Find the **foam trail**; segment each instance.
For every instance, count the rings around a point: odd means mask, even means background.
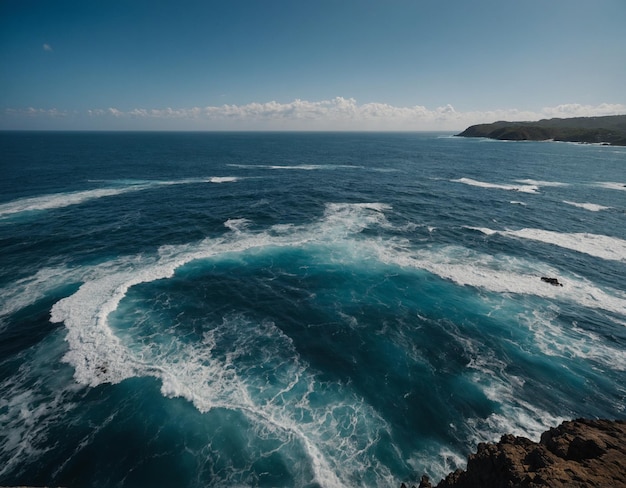
[[[563,203],[580,208],[582,208],[586,210],[597,212],[599,211],[611,209],[612,207],[603,206],[598,204],[590,203],[580,203],[569,201],[565,201],[564,199]]]
[[[554,245],[607,260],[622,261],[626,261],[626,241],[615,237],[585,233],[562,233],[538,229],[526,228],[518,230],[493,230],[488,228],[468,227],[468,228],[479,231],[487,235],[492,235],[497,234],[509,237],[514,237],[542,242]]]
[[[56,303],[52,309],[51,318],[52,322],[64,322],[68,330],[69,351],[66,360],[75,366],[77,381],[94,386],[103,381],[118,382],[137,373],[108,325],[107,316],[116,309],[130,287],[138,284],[171,277],[177,268],[193,260],[203,259],[270,246],[297,247],[309,244],[350,243],[351,252],[359,259],[375,259],[383,263],[425,270],[461,285],[474,286],[501,293],[519,293],[568,300],[586,307],[603,309],[626,315],[626,296],[615,290],[602,291],[582,278],[574,276],[565,281],[566,287],[542,286],[538,277],[550,272],[561,274],[542,263],[533,263],[504,256],[487,255],[456,246],[449,246],[433,250],[427,249],[414,250],[408,243],[398,240],[355,240],[353,236],[370,226],[389,226],[383,211],[391,208],[383,204],[328,204],[323,220],[305,228],[295,227],[276,229],[257,234],[245,232],[247,220],[231,220],[225,224],[233,232],[219,239],[207,239],[197,244],[178,246],[163,246],[157,258],[138,257],[119,267],[105,270],[101,277],[92,278],[81,286],[75,294]],[[110,349],[100,350],[98,344],[110,344]],[[486,233],[496,233],[488,229],[477,229]]]
[[[303,398],[299,391],[312,391],[317,380],[306,364],[301,363],[288,338],[273,323],[239,333],[240,341],[253,340],[248,344],[231,344],[231,352],[224,358],[215,357],[214,347],[219,331],[206,335],[203,347],[185,346],[173,339],[165,345],[138,342],[132,335],[138,333],[133,329],[116,333],[111,326],[110,319],[132,286],[172,277],[176,269],[191,261],[212,258],[269,246],[290,247],[339,239],[373,225],[387,225],[382,211],[391,208],[379,203],[347,205],[328,205],[324,218],[314,225],[253,234],[246,232],[246,219],[233,219],[224,224],[232,231],[221,238],[207,239],[196,244],[161,247],[158,256],[141,256],[120,261],[119,265],[96,271],[74,294],[57,302],[51,310],[51,321],[65,323],[69,350],[63,359],[75,368],[75,379],[82,384],[94,386],[104,383],[116,383],[134,376],[153,376],[161,380],[163,396],[183,396],[203,412],[219,407],[240,411],[280,438],[297,438],[308,454],[316,481],[323,486],[335,487],[351,485],[346,479],[359,469],[355,466],[365,461],[366,450],[374,445],[381,429],[387,430],[385,421],[361,399],[338,384],[327,384],[322,391],[315,387],[315,400],[308,404],[308,394]],[[247,382],[251,375],[237,373],[241,363],[237,355],[268,338],[288,349],[286,354],[275,354],[276,358],[291,357],[285,378],[292,378],[268,401],[256,401]],[[326,422],[330,416],[328,408],[352,411],[354,429],[359,429],[359,436],[338,437]],[[378,466],[376,479],[389,481],[385,467]],[[312,421],[304,423],[297,412],[305,406]],[[320,395],[332,395],[326,391],[335,392],[326,405],[319,403]],[[231,341],[233,325],[230,321],[223,328]],[[362,432],[369,432],[365,446],[355,439],[363,439]],[[287,392],[293,389],[299,390],[288,400]],[[260,357],[264,351],[258,351],[253,357]],[[288,403],[298,400],[298,406]]]
[[[232,231],[239,233],[245,230],[251,224],[250,220],[243,218],[237,219],[230,219],[225,222],[224,226]]]
[[[385,228],[391,227],[386,218],[384,212],[391,210],[391,206],[386,204],[378,203],[346,204],[336,204],[332,203],[326,205],[326,208],[321,226],[326,231],[345,236],[352,234],[356,234],[368,227],[375,225]]]
[[[64,371],[50,367],[51,363],[56,363],[64,343],[56,335],[52,341],[38,344],[30,351],[25,352],[29,360],[10,377],[0,380],[0,453],[7,462],[0,464],[0,477],[5,481],[11,472],[12,479],[28,476],[34,462],[55,449],[58,440],[51,435],[65,418],[74,414],[79,405],[70,398],[84,387],[70,381]]]
[[[105,362],[110,363],[112,369],[103,375],[102,360],[98,344],[107,343],[114,335],[108,325],[108,315],[115,310],[130,288],[138,284],[172,277],[176,269],[194,260],[204,259],[271,246],[291,247],[304,245],[310,242],[344,238],[348,234],[354,234],[373,224],[386,225],[386,220],[382,211],[391,207],[383,204],[370,203],[366,204],[329,204],[322,222],[307,228],[294,227],[289,233],[284,229],[256,234],[243,232],[248,224],[247,219],[231,219],[224,224],[233,232],[217,239],[206,239],[195,244],[171,246],[162,246],[159,250],[159,256],[129,258],[107,268],[101,267],[102,273],[95,272],[79,289],[75,294],[56,303],[51,310],[51,322],[64,322],[68,330],[68,341],[71,347],[66,359],[75,366],[77,381],[94,386],[103,381],[118,382],[135,374],[128,362],[117,342],[112,341],[110,351],[105,351]]]
[[[20,199],[0,205],[0,218],[24,212],[48,210],[66,207],[83,203],[87,201],[132,192],[148,189],[150,185],[134,185],[129,187],[119,188],[109,188],[72,192],[59,193],[30,198]]]
[[[218,177],[208,177],[204,178],[202,177],[181,179],[179,180],[152,180],[147,182],[147,186],[151,187],[178,185],[198,184],[209,183],[216,183],[235,182],[240,180],[240,177],[232,176],[222,176]]]
[[[56,209],[81,204],[88,201],[134,192],[142,191],[161,186],[192,184],[203,183],[218,183],[235,182],[240,179],[237,177],[211,177],[209,178],[197,178],[167,181],[155,181],[134,183],[130,182],[125,185],[120,187],[102,188],[82,191],[57,193],[34,197],[20,199],[5,203],[0,205],[0,219],[9,217],[23,212],[42,211]]]
[[[470,443],[476,445],[481,442],[496,442],[501,433],[506,433],[538,440],[543,432],[563,422],[567,418],[553,415],[526,402],[517,398],[516,389],[510,385],[515,384],[515,378],[507,378],[494,371],[488,374],[473,374],[473,383],[479,385],[486,397],[502,406],[502,412],[490,414],[486,419],[469,419],[468,423],[471,433]]]
[[[535,341],[542,353],[548,356],[555,356],[568,359],[573,357],[596,362],[601,364],[605,367],[618,371],[626,371],[626,350],[616,348],[606,343],[596,334],[590,331],[579,328],[575,322],[566,329],[554,323],[554,318],[535,310],[530,317],[520,317],[525,321],[535,337]]]
[[[0,332],[3,328],[5,318],[35,303],[43,298],[56,288],[60,287],[78,278],[72,271],[64,268],[44,268],[39,270],[33,275],[18,280],[1,289],[0,290]]]
[[[498,184],[484,182],[464,177],[459,179],[452,180],[450,181],[462,183],[472,186],[491,189],[500,189],[510,191],[515,191],[525,193],[538,193],[538,186],[533,184],[529,185],[525,185],[519,186],[520,185]]]
[[[255,401],[247,381],[250,375],[238,373],[238,355],[250,353],[248,342],[271,338],[283,349],[292,349],[290,339],[271,323],[267,323],[247,328],[243,339],[236,340],[225,359],[215,358],[213,351],[220,334],[227,334],[245,319],[232,316],[219,327],[206,334],[202,348],[184,347],[177,351],[169,347],[163,356],[152,357],[149,370],[143,372],[160,378],[162,382],[161,392],[168,397],[182,397],[190,401],[203,413],[217,407],[244,412],[263,432],[264,438],[269,435],[284,438],[296,437],[308,454],[317,480],[323,486],[340,487],[345,486],[337,475],[319,446],[325,446],[316,431],[309,429],[313,426],[298,422],[292,418],[293,414],[282,399],[293,390],[298,390],[304,382],[308,392],[302,402],[306,402],[309,393],[313,391],[314,380],[306,370],[307,365],[300,362],[293,350],[281,351],[275,357],[290,357],[290,361],[274,367],[273,372],[282,373],[290,379],[268,402]],[[260,359],[266,369],[273,367]],[[147,348],[141,355],[150,356]]]
[[[564,418],[555,416],[521,399],[518,387],[524,384],[524,379],[507,373],[507,363],[485,349],[480,339],[458,335],[456,339],[470,358],[465,375],[481,390],[484,396],[499,406],[499,411],[492,413],[485,418],[479,417],[461,419],[461,426],[453,422],[449,425],[454,432],[464,432],[464,443],[475,448],[480,442],[497,442],[503,432],[538,440],[542,432],[559,424]],[[418,453],[409,462],[417,470],[423,470],[425,465],[428,474],[435,479],[442,479],[450,472],[466,466],[466,457],[450,450],[446,445],[429,454]]]
[[[421,269],[462,286],[471,286],[497,293],[508,293],[539,296],[544,298],[568,301],[588,308],[605,310],[626,316],[626,294],[617,290],[601,290],[585,279],[576,275],[565,277],[559,271],[544,263],[528,261],[503,255],[484,254],[458,246],[445,246],[433,249],[421,249],[415,250],[402,241],[391,241],[368,245],[379,261],[407,268]],[[540,277],[549,274],[560,276],[560,281],[565,283],[565,287],[546,286],[540,281]]]
[[[412,467],[414,472],[427,474],[431,480],[440,480],[446,477],[449,473],[459,469],[465,468],[466,464],[466,455],[453,451],[447,446],[440,446],[432,452],[422,451],[413,454],[407,461]]]
[[[506,359],[500,359],[494,354],[486,351],[480,339],[471,337],[462,337],[456,336],[471,359],[467,367],[472,384],[476,385],[488,399],[500,406],[499,411],[494,412],[485,418],[469,418],[465,423],[469,430],[467,444],[475,446],[482,442],[492,442],[497,441],[502,433],[508,433],[518,436],[528,437],[538,441],[544,431],[561,423],[565,418],[554,415],[525,401],[524,396],[519,394],[519,390],[525,383],[524,378],[509,373]]]
[[[364,169],[364,166],[348,165],[312,164],[286,165],[259,165],[237,164],[228,164],[227,166],[245,169],[259,169],[282,170],[299,170],[306,171],[323,170],[346,169]]]
[[[130,287],[172,277],[178,268],[194,260],[212,259],[266,247],[333,246],[360,265],[368,260],[391,265],[425,270],[461,285],[471,285],[498,292],[531,294],[567,300],[586,306],[626,313],[626,297],[612,296],[577,277],[563,287],[541,286],[539,277],[546,268],[542,263],[533,263],[504,256],[485,255],[456,246],[416,250],[408,241],[361,236],[363,229],[390,226],[385,214],[392,207],[379,203],[328,204],[321,220],[302,226],[283,226],[256,233],[250,232],[246,219],[231,219],[224,224],[230,230],[219,238],[211,238],[187,245],[163,246],[157,255],[126,258],[106,267],[96,267],[76,293],[57,302],[52,308],[51,321],[65,323],[69,350],[63,359],[74,367],[76,381],[92,387],[104,383],[115,383],[134,376],[153,376],[161,381],[163,396],[187,398],[202,413],[218,407],[239,411],[252,420],[265,436],[269,434],[284,444],[293,438],[306,450],[315,479],[321,486],[351,486],[351,480],[383,432],[389,428],[384,420],[354,392],[339,383],[321,383],[313,370],[300,358],[289,338],[271,322],[258,324],[241,317],[224,318],[224,323],[207,332],[201,345],[182,344],[166,326],[157,343],[150,334],[142,340],[140,327],[116,331],[111,322]],[[478,361],[472,363],[487,396],[491,395],[508,410],[475,427],[482,437],[514,427],[523,434],[543,428],[545,414],[513,400],[511,406],[493,391],[495,379],[484,380],[484,375],[501,374],[503,368]],[[268,364],[278,381],[261,385],[252,383],[255,377],[245,364],[245,357],[261,358],[262,365]],[[335,430],[334,408],[343,416],[348,410],[357,435],[339,436]],[[387,468],[378,464],[373,468],[378,485],[390,483]],[[220,340],[229,347],[216,347]]]
[[[537,180],[529,179],[521,179],[515,181],[529,185],[541,187],[562,187],[569,186],[569,183],[550,181]]]
[[[611,189],[623,191],[626,191],[626,184],[622,182],[599,182],[594,185],[596,186],[607,189]]]
[[[213,177],[208,180],[212,183],[223,183],[236,182],[240,179],[237,177]]]

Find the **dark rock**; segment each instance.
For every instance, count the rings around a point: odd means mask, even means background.
[[[552,465],[556,462],[554,458],[550,453],[543,449],[532,449],[524,459],[524,463],[528,465],[530,471],[538,471],[539,469],[546,468]]]
[[[545,277],[541,277],[541,281],[551,284],[555,286],[563,286],[563,284],[559,282],[557,278]]]
[[[593,439],[583,439],[579,437],[575,437],[570,444],[567,453],[567,459],[578,461],[597,458],[603,455],[606,451],[603,447],[599,445],[597,441]]]
[[[564,423],[545,432],[538,443],[525,438],[508,435],[503,436],[498,444],[480,443],[476,453],[469,456],[466,471],[458,470],[450,474],[438,484],[436,488],[468,488],[472,487],[491,488],[528,488],[551,487],[557,488],[574,487],[603,487],[626,488],[626,421],[592,420],[581,419]]]
[[[432,486],[430,482],[429,477],[425,475],[422,475],[420,483],[418,488],[432,488]]]

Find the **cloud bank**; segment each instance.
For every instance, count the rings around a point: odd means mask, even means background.
[[[51,109],[44,110],[33,108],[4,110],[3,119],[38,118],[79,120],[82,128],[193,130],[373,130],[388,131],[407,130],[461,130],[470,125],[501,120],[518,121],[557,117],[593,116],[626,114],[626,105],[605,103],[598,105],[567,104],[543,108],[540,112],[511,109],[460,112],[450,105],[430,109],[423,106],[400,107],[384,103],[374,102],[360,104],[353,98],[336,97],[330,100],[310,101],[297,99],[287,103],[273,101],[261,103],[257,102],[240,105],[225,104],[220,106],[181,108],[137,108],[122,110],[112,107],[104,109],[92,109],[82,113]]]

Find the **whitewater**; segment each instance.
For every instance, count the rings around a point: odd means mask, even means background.
[[[541,432],[571,417],[626,418],[626,180],[626,149],[595,145],[484,142],[440,133],[0,133],[2,178],[0,192],[0,485],[155,487],[256,486],[313,487],[395,486],[427,474],[435,481],[460,466],[477,444],[511,433],[537,440]],[[562,287],[542,281],[542,277],[557,278]]]

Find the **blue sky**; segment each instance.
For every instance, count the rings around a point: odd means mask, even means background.
[[[317,0],[143,1],[0,0],[0,129],[331,130],[458,130],[472,123],[504,119],[529,120],[547,117],[626,113],[626,0]]]

